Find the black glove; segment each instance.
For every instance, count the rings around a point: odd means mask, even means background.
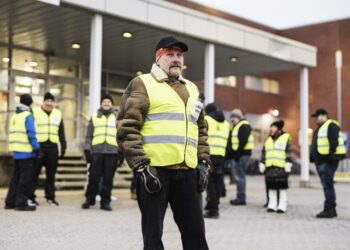
[[[43,156],[43,154],[40,148],[38,149],[33,150],[34,157],[38,159],[42,158]]]
[[[148,193],[152,194],[160,191],[162,186],[161,185],[157,169],[148,165],[141,167],[136,171],[140,174],[141,180]]]
[[[124,160],[124,154],[120,151],[118,152],[117,161],[117,167],[119,167],[123,164]]]
[[[65,154],[66,150],[65,148],[61,148],[61,151],[60,158],[63,158]]]
[[[327,159],[330,164],[335,164],[338,160],[336,156],[337,155],[331,154],[327,157],[329,158]]]
[[[209,164],[205,161],[204,161],[198,165],[197,168],[197,187],[199,192],[203,192],[206,188],[208,184],[209,172],[210,168],[211,168]]]
[[[85,150],[84,152],[86,161],[87,163],[91,163],[92,159],[91,153],[90,150]]]

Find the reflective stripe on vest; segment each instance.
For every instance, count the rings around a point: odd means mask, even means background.
[[[165,82],[157,82],[150,73],[140,76],[146,88],[150,103],[149,111],[145,118],[145,121],[141,129],[141,133],[143,137],[143,148],[145,153],[150,159],[150,166],[168,166],[185,162],[188,167],[195,168],[198,162],[197,157],[198,135],[197,117],[195,110],[199,93],[196,85],[189,81],[185,80],[185,85],[189,93],[189,98],[186,105],[177,93]],[[203,108],[201,105],[199,111]]]
[[[92,117],[92,121],[94,129],[92,143],[92,145],[96,145],[100,144],[105,143],[115,146],[117,146],[117,138],[116,117],[113,113],[108,116],[108,118],[104,115],[100,116],[99,118],[97,113],[94,113]]]
[[[289,133],[284,133],[278,137],[276,141],[273,140],[271,136],[265,141],[265,163],[266,167],[273,167],[271,166],[277,167],[284,168],[286,161],[287,155],[286,151],[288,143],[291,137]]]
[[[219,122],[209,116],[205,116],[205,118],[208,124],[208,142],[210,149],[210,155],[212,155],[225,156],[228,137],[229,137],[230,127],[229,123],[226,120],[222,122]]]
[[[320,155],[327,155],[329,154],[330,146],[328,136],[328,129],[330,124],[333,123],[339,126],[338,122],[334,120],[329,119],[323,123],[321,126],[318,131],[317,138],[317,150]],[[337,146],[335,154],[338,155],[342,155],[346,154],[346,149],[344,145],[344,140],[342,136],[341,131],[339,131],[338,142],[338,146]]]
[[[40,107],[35,107],[37,108],[33,108],[33,113],[35,124],[38,142],[45,142],[49,140],[50,142],[55,143],[57,144],[59,141],[59,137],[58,133],[60,124],[62,119],[62,112],[55,108],[51,111],[49,115]]]
[[[9,129],[9,151],[12,152],[31,152],[33,151],[32,146],[29,140],[27,132],[25,125],[26,117],[32,114],[28,111],[23,111],[23,112],[13,115],[10,122]]]
[[[249,122],[246,120],[240,120],[237,125],[233,127],[232,132],[231,138],[232,144],[232,149],[235,151],[237,151],[239,146],[239,139],[238,135],[240,127],[245,124],[249,126]],[[252,150],[254,147],[254,141],[252,133],[250,133],[246,144],[243,148],[243,150]]]

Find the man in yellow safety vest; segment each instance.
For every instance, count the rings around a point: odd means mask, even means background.
[[[163,222],[166,209],[169,202],[181,235],[183,249],[208,249],[205,235],[203,214],[201,202],[201,193],[206,187],[210,165],[209,147],[207,141],[207,134],[203,108],[204,97],[200,94],[196,85],[181,75],[184,63],[183,53],[188,50],[187,45],[171,36],[160,40],[155,49],[155,61],[149,74],[144,74],[133,79],[129,84],[122,98],[118,121],[118,143],[125,154],[125,158],[132,169],[139,172],[140,178],[137,190],[137,197],[142,216],[142,228],[144,248],[155,250],[164,249],[162,241]]]
[[[236,199],[231,200],[230,203],[232,205],[246,205],[246,183],[245,172],[249,163],[251,153],[254,147],[253,137],[251,127],[249,123],[243,115],[242,111],[238,109],[234,109],[231,113],[230,117],[233,125],[228,141],[227,148],[227,154],[230,159],[230,164],[232,169],[232,173],[236,182],[237,188],[237,192]]]
[[[116,170],[118,161],[120,154],[117,144],[117,113],[113,108],[113,100],[111,96],[106,93],[101,99],[101,108],[92,115],[88,125],[85,146],[85,154],[87,162],[90,163],[89,172],[89,177],[87,189],[85,195],[86,199],[82,206],[83,209],[87,209],[91,206],[95,204],[95,196],[99,193],[101,197],[100,206],[101,209],[107,211],[111,211],[112,207],[110,206],[114,175]],[[102,187],[99,191],[99,184],[102,177]]]
[[[57,170],[59,154],[58,147],[58,142],[61,147],[61,152],[60,157],[65,156],[66,147],[66,143],[63,120],[61,111],[54,107],[55,101],[55,97],[48,91],[44,96],[43,104],[39,107],[33,108],[33,113],[37,135],[38,141],[39,141],[42,153],[42,157],[37,161],[34,176],[34,187],[33,196],[31,200],[38,205],[38,203],[35,199],[35,195],[34,193],[38,183],[38,179],[41,172],[41,168],[45,166],[46,173],[45,190],[45,196],[47,203],[53,206],[57,206],[60,204],[56,201],[55,194],[55,177]]]
[[[224,115],[222,111],[218,109],[215,103],[209,103],[205,108],[206,115],[205,119],[207,123],[208,131],[208,142],[210,149],[210,155],[213,166],[210,172],[209,176],[209,180],[207,190],[207,203],[205,207],[206,211],[204,215],[205,218],[211,218],[215,219],[219,217],[219,205],[221,193],[224,183],[222,180],[224,172],[224,165],[226,149],[227,142],[229,135],[230,129],[230,125],[225,119]]]
[[[334,174],[338,167],[339,161],[345,157],[346,151],[339,123],[335,120],[329,119],[328,112],[322,108],[315,111],[312,115],[315,119],[318,128],[314,131],[311,149],[311,159],[315,164],[323,187],[325,198],[324,207],[323,211],[316,215],[317,218],[333,218],[337,216],[336,207],[336,196],[334,186]]]
[[[40,146],[37,140],[33,116],[30,108],[33,102],[32,97],[28,94],[20,95],[20,103],[16,108],[16,112],[11,119],[9,126],[9,151],[13,153],[15,164],[13,175],[10,182],[8,191],[5,202],[5,209],[12,209],[24,211],[33,211],[37,208],[30,200],[32,192],[34,165],[34,159],[38,157]]]

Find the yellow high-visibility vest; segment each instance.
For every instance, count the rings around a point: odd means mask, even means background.
[[[140,76],[146,88],[148,94],[150,105],[149,110],[144,123],[141,129],[141,133],[143,137],[143,148],[145,153],[150,159],[150,166],[168,166],[185,162],[188,167],[195,168],[198,163],[197,157],[198,135],[198,130],[197,121],[203,106],[202,102],[198,102],[199,92],[195,84],[185,79],[185,85],[189,93],[189,97],[186,105],[177,93],[165,82],[159,82],[155,80],[151,74],[145,74]]]
[[[58,144],[59,140],[58,130],[59,132],[59,126],[62,120],[62,112],[55,108],[48,114],[40,107],[36,107],[34,108],[33,109],[33,113],[38,142],[45,142],[49,140],[50,142]]]
[[[26,118],[31,114],[29,111],[23,111],[23,112],[13,115],[10,122],[9,129],[9,151],[12,152],[32,152],[33,150],[32,146],[29,140],[27,132],[25,125]]]
[[[241,120],[233,127],[231,137],[232,145],[232,149],[236,152],[239,146],[239,139],[238,135],[240,127],[245,124],[249,126],[249,122],[246,120]],[[246,145],[242,148],[245,150],[252,150],[254,147],[254,141],[252,133],[250,133]]]
[[[331,119],[328,119],[328,120],[324,122],[320,128],[319,128],[317,136],[317,150],[320,155],[327,155],[329,154],[330,146],[328,136],[328,130],[330,123],[334,123],[338,126],[339,126],[339,122]],[[342,136],[341,131],[339,131],[338,141],[338,145],[335,152],[336,155],[342,155],[346,154],[346,149],[344,145],[344,140]]]
[[[210,149],[210,155],[212,155],[225,156],[227,143],[229,135],[230,129],[230,125],[226,120],[222,122],[219,122],[209,116],[205,116],[205,118],[208,124],[208,142]]]
[[[275,142],[270,135],[264,144],[265,150],[265,165],[266,167],[270,167],[272,166],[277,167],[284,168],[286,161],[287,155],[286,151],[288,143],[291,139],[291,137],[289,133],[284,133],[277,138]]]
[[[96,145],[100,144],[105,143],[115,146],[117,146],[117,131],[116,122],[117,116],[113,113],[111,113],[108,117],[108,118],[104,115],[103,114],[100,118],[96,112],[92,116],[92,121],[94,129],[92,143],[92,145]]]

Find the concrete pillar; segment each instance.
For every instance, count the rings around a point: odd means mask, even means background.
[[[90,74],[89,78],[90,82],[89,91],[89,108],[90,116],[94,112],[100,107],[101,91],[101,82],[102,52],[103,20],[101,15],[96,14],[92,17],[91,28],[90,51]]]
[[[206,45],[205,50],[205,71],[204,86],[205,102],[206,104],[214,102],[215,92],[215,49],[214,44],[210,43]]]
[[[310,179],[309,174],[309,142],[308,138],[309,118],[309,93],[308,88],[309,90],[308,67],[303,67],[300,72],[300,117],[301,139],[301,147],[300,151],[301,157],[301,185],[306,186]]]
[[[342,84],[341,77],[342,59],[342,52],[341,50],[337,50],[335,54],[336,63],[337,89],[337,119],[340,125],[342,125]]]

